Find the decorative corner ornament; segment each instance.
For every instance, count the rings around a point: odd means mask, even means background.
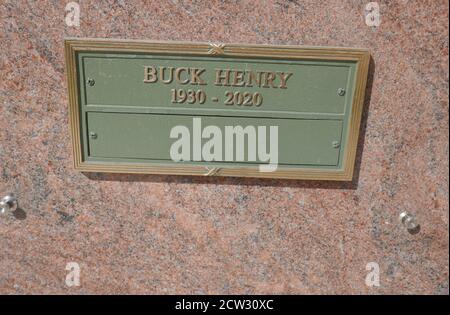
[[[211,168],[205,167],[206,169],[206,174],[205,172],[204,176],[212,176],[216,175],[220,172],[221,168]]]
[[[208,53],[214,55],[222,55],[224,54],[224,50],[225,44],[221,43],[210,43],[210,49],[209,49]]]

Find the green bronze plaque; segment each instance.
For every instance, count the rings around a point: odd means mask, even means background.
[[[84,171],[132,173],[266,177],[299,179],[352,180],[370,54],[363,49],[192,43],[128,41],[89,39],[65,39],[65,45],[69,98],[69,108],[75,168]]]

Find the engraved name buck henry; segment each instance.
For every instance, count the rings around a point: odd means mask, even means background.
[[[291,72],[268,71],[238,70],[240,69],[214,69],[215,73],[215,79],[213,84],[217,86],[246,87],[278,88],[283,89],[287,89],[287,83],[292,74]],[[182,67],[150,66],[144,66],[144,83],[154,83],[159,82],[165,84],[169,84],[173,82],[183,85],[206,85],[208,84],[204,77],[206,69],[202,68]]]

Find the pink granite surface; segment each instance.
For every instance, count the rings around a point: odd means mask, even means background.
[[[0,294],[81,293],[115,293],[296,294],[448,294],[449,250],[449,213],[448,12],[448,1],[381,1],[381,25],[376,28],[366,26],[364,20],[365,1],[175,1],[81,1],[81,25],[77,28],[64,25],[65,1],[33,1],[1,0],[0,8],[0,193],[15,192],[19,199],[21,209],[0,219]],[[358,158],[358,176],[350,183],[222,178],[85,174],[73,170],[68,125],[68,104],[64,66],[63,41],[64,36],[248,43],[362,47],[370,49],[373,58]],[[398,222],[398,214],[404,210],[414,213],[422,227],[418,234],[409,234]],[[65,285],[66,264],[73,261],[81,265],[81,287],[69,287]],[[380,287],[369,288],[365,283],[367,262],[377,262],[380,267]]]

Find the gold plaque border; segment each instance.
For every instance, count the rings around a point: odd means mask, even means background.
[[[368,74],[370,55],[368,50],[351,48],[256,45],[209,43],[173,42],[107,39],[65,38],[64,42],[69,103],[69,116],[72,141],[74,169],[81,171],[90,172],[127,173],[152,174],[183,175],[249,177],[317,180],[351,181],[353,177],[361,119],[364,103],[364,97]],[[76,53],[89,51],[104,52],[138,52],[156,54],[206,56],[259,57],[278,59],[307,60],[353,61],[357,62],[356,82],[348,127],[346,146],[344,153],[343,168],[339,170],[310,169],[302,168],[287,168],[279,167],[275,172],[259,172],[258,166],[225,168],[193,165],[163,165],[115,163],[104,163],[83,161],[80,128],[78,95],[79,91],[77,76],[76,59]]]

